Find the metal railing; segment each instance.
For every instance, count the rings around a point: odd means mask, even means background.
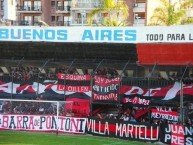
[[[17,6],[17,11],[30,11],[41,12],[42,10],[42,6]]]

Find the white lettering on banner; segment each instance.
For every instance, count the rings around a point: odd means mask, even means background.
[[[63,90],[70,92],[87,92],[91,91],[90,86],[71,86],[57,85],[57,90],[60,91],[65,91]]]
[[[72,133],[85,133],[86,118],[76,118],[59,116],[58,121],[56,116],[49,116],[27,115],[0,115],[0,128],[3,129],[10,129],[21,130],[48,131],[54,131],[58,129],[58,131]]]
[[[144,105],[148,106],[150,104],[150,100],[142,99],[136,96],[137,97],[131,98],[125,98],[125,103],[129,103],[127,102],[134,104]]]
[[[111,84],[111,85],[103,87],[104,86],[93,85],[93,90],[97,91],[98,92],[107,93],[111,91],[117,91],[119,86],[118,84]]]
[[[70,74],[65,74],[59,73],[58,76],[59,79],[61,79],[65,80],[63,79],[68,80],[81,81],[88,81],[89,80],[90,82],[90,75],[80,75],[72,74],[74,75]]]
[[[156,127],[150,126],[148,126],[144,124],[137,124],[119,123],[115,122],[111,123],[108,122],[103,120],[103,122],[99,120],[96,121],[95,119],[87,119],[87,128],[88,132],[101,135],[110,136],[121,138],[127,138],[144,140],[149,141],[157,141],[159,137],[159,126],[154,126]]]
[[[120,82],[120,78],[117,77],[117,78],[108,79],[103,77],[98,76],[94,76],[94,82],[98,84],[114,84],[112,83],[117,84]]]
[[[152,109],[151,114],[151,118],[162,119],[173,121],[177,122],[178,120],[178,113],[175,111],[171,111],[173,110],[169,107],[167,110],[166,108],[164,109],[161,107],[156,107],[156,109]]]
[[[168,109],[165,107],[164,108],[162,107],[156,106],[157,111],[166,112],[172,112],[172,110],[170,106]]]
[[[192,135],[193,137],[193,126],[189,126],[189,127],[181,125],[173,124],[168,124],[168,128],[165,128],[165,133],[164,142],[166,142],[170,141],[172,143],[170,144],[177,145],[192,145],[193,140]]]
[[[164,114],[156,113],[152,113],[151,116],[151,118],[162,119],[164,119],[177,122],[178,120],[178,116],[174,116],[169,114]]]
[[[169,123],[168,128],[165,129],[165,132],[168,133],[172,132],[173,133],[187,135],[193,135],[193,126],[190,126],[189,128],[186,126],[180,126],[179,124],[179,126],[171,124],[170,125]]]
[[[126,137],[135,138],[137,139],[138,138],[142,140],[152,140],[150,141],[158,140],[159,129],[158,125],[156,129],[157,130],[156,134],[153,134],[154,130],[153,132],[153,127],[151,126],[149,130],[150,134],[147,134],[148,130],[148,127],[144,125],[128,124],[120,124],[116,123],[116,133],[115,131],[116,136],[124,137],[123,136],[125,135]]]
[[[109,135],[109,126],[108,122],[105,122],[104,126],[104,130],[102,130],[102,124],[100,120],[97,124],[95,120],[91,119],[87,119],[87,130],[96,134],[105,135]]]
[[[93,100],[113,100],[118,101],[118,94],[114,93],[110,93],[105,95],[106,94],[102,95],[104,94],[99,94],[93,93]]]

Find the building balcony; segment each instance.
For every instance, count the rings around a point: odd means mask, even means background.
[[[71,27],[73,24],[74,26],[87,25],[87,19],[85,18],[73,18],[71,23]]]
[[[102,4],[102,3],[96,1],[96,2],[87,3],[83,2],[79,2],[71,6],[73,7],[71,8],[72,10],[81,9],[91,9],[100,7]]]
[[[71,25],[71,21],[59,21],[55,23],[57,24],[55,25],[60,26],[70,26]]]
[[[71,7],[69,6],[59,6],[56,8],[56,12],[59,13],[70,13],[70,11]]]
[[[30,13],[42,13],[42,7],[40,6],[17,6],[17,11],[27,13],[25,12]]]
[[[145,26],[145,19],[139,18],[140,19],[135,19],[134,22],[133,26]]]
[[[145,12],[145,3],[134,3],[133,13],[134,11],[134,13],[139,12]]]
[[[18,26],[39,26],[39,25],[38,21],[22,20],[21,21],[17,21],[13,22],[13,25]]]

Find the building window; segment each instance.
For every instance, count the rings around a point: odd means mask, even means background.
[[[55,5],[55,1],[51,1],[51,7],[55,7],[56,3]]]
[[[4,5],[2,0],[0,4],[1,6],[1,10],[5,9],[4,8],[3,5]]]
[[[67,16],[64,16],[64,25],[66,26],[70,26],[71,21],[71,17]]]
[[[58,7],[63,6],[61,5],[62,3],[58,1],[57,4]]]
[[[41,16],[34,16],[34,25],[38,25],[38,20],[41,20]]]
[[[52,22],[55,21],[55,16],[51,16],[51,20]]]
[[[62,17],[61,16],[57,16],[57,20],[58,22],[62,21]]]
[[[34,1],[34,10],[40,11],[41,9],[41,1]]]

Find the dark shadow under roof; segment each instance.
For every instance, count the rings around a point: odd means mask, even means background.
[[[57,61],[63,60],[76,59],[92,59],[90,60],[97,59],[124,60],[128,60],[131,62],[136,62],[137,60],[137,56],[136,45],[134,44],[121,44],[115,43],[117,44],[107,43],[68,43],[48,42],[0,42],[0,58],[3,59],[20,59],[23,57],[27,60],[36,60],[49,59],[53,59]]]

